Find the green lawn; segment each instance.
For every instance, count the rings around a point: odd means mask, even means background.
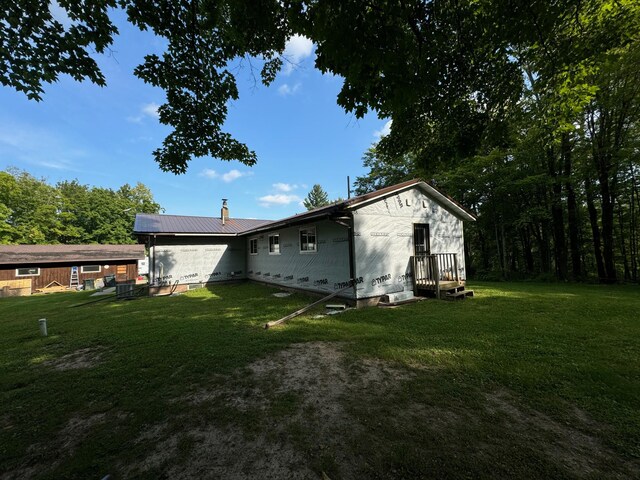
[[[311,301],[304,294],[275,299],[269,287],[249,284],[220,286],[192,291],[184,295],[68,307],[89,300],[87,292],[0,299],[0,478],[121,478],[323,478],[440,478],[640,478],[640,291],[638,287],[514,283],[476,283],[476,298],[454,303],[431,300],[392,309],[366,309],[317,318],[318,310],[268,331],[262,325],[292,312]],[[38,318],[48,318],[49,338],[39,337]]]

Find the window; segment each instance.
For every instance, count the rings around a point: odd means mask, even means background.
[[[16,276],[39,276],[40,274],[40,268],[34,267],[28,267],[24,268],[20,268],[16,269]]]
[[[83,265],[85,266],[81,266],[81,273],[97,273],[101,272],[101,266],[99,265]]]
[[[251,238],[249,242],[250,244],[250,254],[253,255],[257,255],[258,253],[258,239],[256,238],[252,239]]]
[[[316,235],[316,227],[310,227],[301,229],[300,230],[300,253],[312,252],[317,252]]]
[[[269,254],[280,254],[279,235],[280,234],[272,234],[274,235],[269,235]]]

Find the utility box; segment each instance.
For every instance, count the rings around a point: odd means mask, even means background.
[[[116,283],[116,293],[117,299],[129,299],[134,297],[135,282],[131,282],[127,281],[127,282]]]

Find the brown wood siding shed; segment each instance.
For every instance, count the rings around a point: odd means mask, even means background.
[[[79,282],[82,286],[84,279],[94,279],[101,278],[107,275],[116,275],[116,281],[134,280],[138,276],[137,267],[137,260],[123,260],[110,264],[106,263],[100,264],[101,268],[101,272],[89,273],[82,273],[81,266],[96,265],[96,262],[79,262],[44,264],[36,264],[30,265],[26,264],[0,265],[0,280],[32,279],[32,292],[37,289],[42,288],[54,281],[59,283],[64,286],[69,286],[72,266],[78,266],[78,272]],[[40,275],[34,276],[17,276],[16,272],[18,268],[28,268],[35,267],[40,268]],[[126,266],[126,274],[117,275],[118,266]]]

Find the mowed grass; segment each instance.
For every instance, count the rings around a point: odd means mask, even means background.
[[[284,298],[273,297],[274,289],[254,284],[227,285],[191,291],[185,295],[70,307],[89,300],[87,292],[0,299],[0,478],[100,478],[110,472],[117,478],[127,477],[127,465],[141,461],[154,446],[152,440],[141,440],[150,427],[177,417],[181,424],[213,422],[230,426],[251,438],[274,429],[263,417],[285,418],[295,413],[301,401],[298,394],[275,394],[269,408],[253,411],[213,403],[207,411],[179,399],[201,390],[230,383],[253,362],[272,356],[293,344],[308,342],[339,342],[352,368],[371,358],[407,371],[410,377],[384,393],[339,399],[358,428],[345,433],[346,448],[355,463],[348,469],[335,458],[338,452],[328,438],[321,454],[315,453],[313,427],[288,426],[275,441],[289,442],[319,478],[324,471],[333,478],[355,476],[373,478],[456,478],[461,477],[588,478],[633,476],[640,457],[640,290],[633,286],[612,286],[510,283],[473,283],[476,297],[462,302],[426,301],[391,309],[364,309],[316,319],[316,311],[268,331],[262,325],[292,312],[313,300],[301,293]],[[87,368],[56,369],[62,357],[83,350],[96,357]],[[174,463],[189,462],[195,440],[182,430]],[[82,417],[101,419],[75,432],[69,426]],[[39,337],[38,318],[48,318],[49,337]],[[165,476],[168,464],[147,471],[149,479]],[[596,463],[587,465],[591,450],[607,451]],[[251,376],[245,376],[242,387],[251,391]],[[260,472],[247,471],[246,478],[260,478]],[[565,448],[566,456],[552,453]]]

